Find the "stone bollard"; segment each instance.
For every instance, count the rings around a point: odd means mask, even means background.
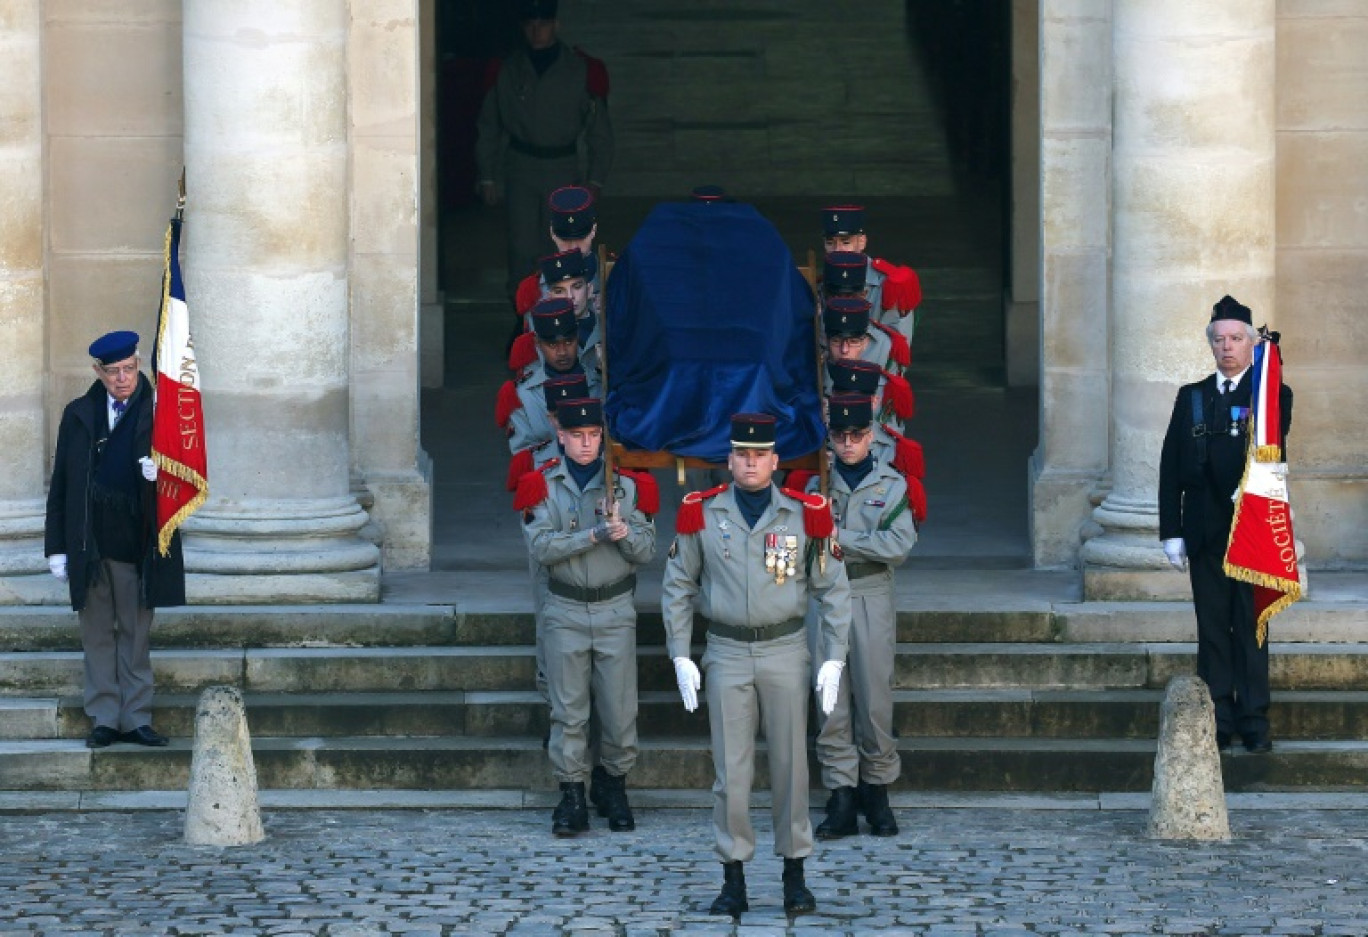
[[[1161,706],[1161,726],[1155,763],[1148,836],[1159,839],[1226,840],[1230,835],[1219,753],[1215,743],[1214,710],[1206,685],[1198,676],[1184,675],[1171,679]]]
[[[195,722],[195,734],[184,835],[188,844],[230,846],[251,844],[265,839],[257,799],[257,780],[242,696],[235,687],[215,686],[205,690],[199,700]]]

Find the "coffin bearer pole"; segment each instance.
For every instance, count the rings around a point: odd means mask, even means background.
[[[203,691],[196,711],[194,743],[184,835],[187,843],[198,845],[232,846],[253,844],[264,839],[257,798],[257,779],[242,696],[235,687],[215,686]]]

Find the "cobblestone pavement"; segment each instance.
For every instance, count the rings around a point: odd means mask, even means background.
[[[889,840],[859,837],[819,846],[807,869],[820,911],[789,922],[780,908],[779,860],[769,854],[768,812],[756,811],[762,852],[747,868],[752,910],[737,923],[705,914],[720,882],[706,811],[639,811],[637,833],[611,835],[596,817],[591,833],[560,842],[549,835],[549,811],[273,811],[266,814],[268,838],[256,846],[224,849],[187,846],[182,841],[179,811],[0,815],[0,934],[507,935],[623,935],[985,935],[1366,935],[1368,927],[1368,812],[1295,810],[1232,812],[1233,841],[1221,844],[1172,844],[1146,840],[1144,811],[942,810],[901,810],[902,836]]]

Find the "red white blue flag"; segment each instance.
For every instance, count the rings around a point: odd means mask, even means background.
[[[158,548],[165,557],[174,533],[205,501],[208,493],[207,462],[199,370],[193,344],[179,261],[179,245],[182,221],[179,217],[171,219],[165,238],[163,287],[154,358],[155,393],[152,456],[157,466],[157,518]]]
[[[1280,411],[1281,361],[1276,334],[1266,337],[1255,349],[1252,367],[1253,379],[1246,468],[1235,499],[1235,513],[1224,561],[1224,571],[1232,578],[1253,584],[1258,643],[1266,642],[1269,619],[1302,597],[1287,483],[1288,468],[1283,455],[1282,416]]]

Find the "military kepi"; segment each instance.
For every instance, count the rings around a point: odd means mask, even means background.
[[[829,427],[832,431],[843,430],[860,430],[871,426],[873,422],[873,401],[871,396],[860,394],[833,394],[828,400]]]
[[[139,335],[132,331],[115,331],[106,334],[92,342],[88,350],[89,355],[102,365],[106,365],[132,357],[136,353],[139,342]]]
[[[521,18],[525,20],[540,19],[557,19],[558,7],[558,0],[522,0],[519,6]]]
[[[1249,308],[1241,304],[1230,296],[1226,295],[1214,305],[1210,321],[1214,322],[1218,320],[1235,320],[1240,321],[1248,325],[1252,325],[1252,314]]]
[[[734,448],[774,448],[776,434],[776,418],[768,414],[758,413],[741,413],[733,416],[731,422],[731,443]]]
[[[543,387],[544,398],[549,411],[554,413],[557,406],[563,401],[587,398],[589,393],[586,375],[582,374],[556,376],[549,378],[544,382]]]
[[[827,366],[828,372],[832,380],[833,393],[852,393],[873,396],[878,390],[880,380],[883,376],[883,371],[875,364],[861,360],[853,361],[841,361],[829,360]]]
[[[570,300],[560,297],[551,297],[540,301],[530,310],[533,329],[539,340],[548,341],[577,336],[578,328],[574,312],[574,305]]]
[[[603,426],[603,416],[602,403],[598,398],[585,398],[566,400],[557,403],[556,414],[559,426],[564,430]]]
[[[824,286],[827,293],[848,294],[863,292],[865,284],[867,258],[865,254],[857,252],[838,251],[826,253],[824,267]]]
[[[586,276],[584,256],[577,248],[545,257],[539,260],[540,271],[543,279],[548,286],[569,279]]]
[[[823,231],[825,237],[830,238],[841,236],[864,234],[864,206],[850,205],[828,206],[823,212]]]
[[[565,239],[578,239],[588,236],[595,226],[597,214],[593,195],[589,189],[579,186],[566,186],[553,190],[548,199],[551,229],[556,236]]]
[[[828,298],[823,306],[823,326],[827,337],[856,337],[866,334],[869,327],[871,304],[862,297],[841,295]]]

